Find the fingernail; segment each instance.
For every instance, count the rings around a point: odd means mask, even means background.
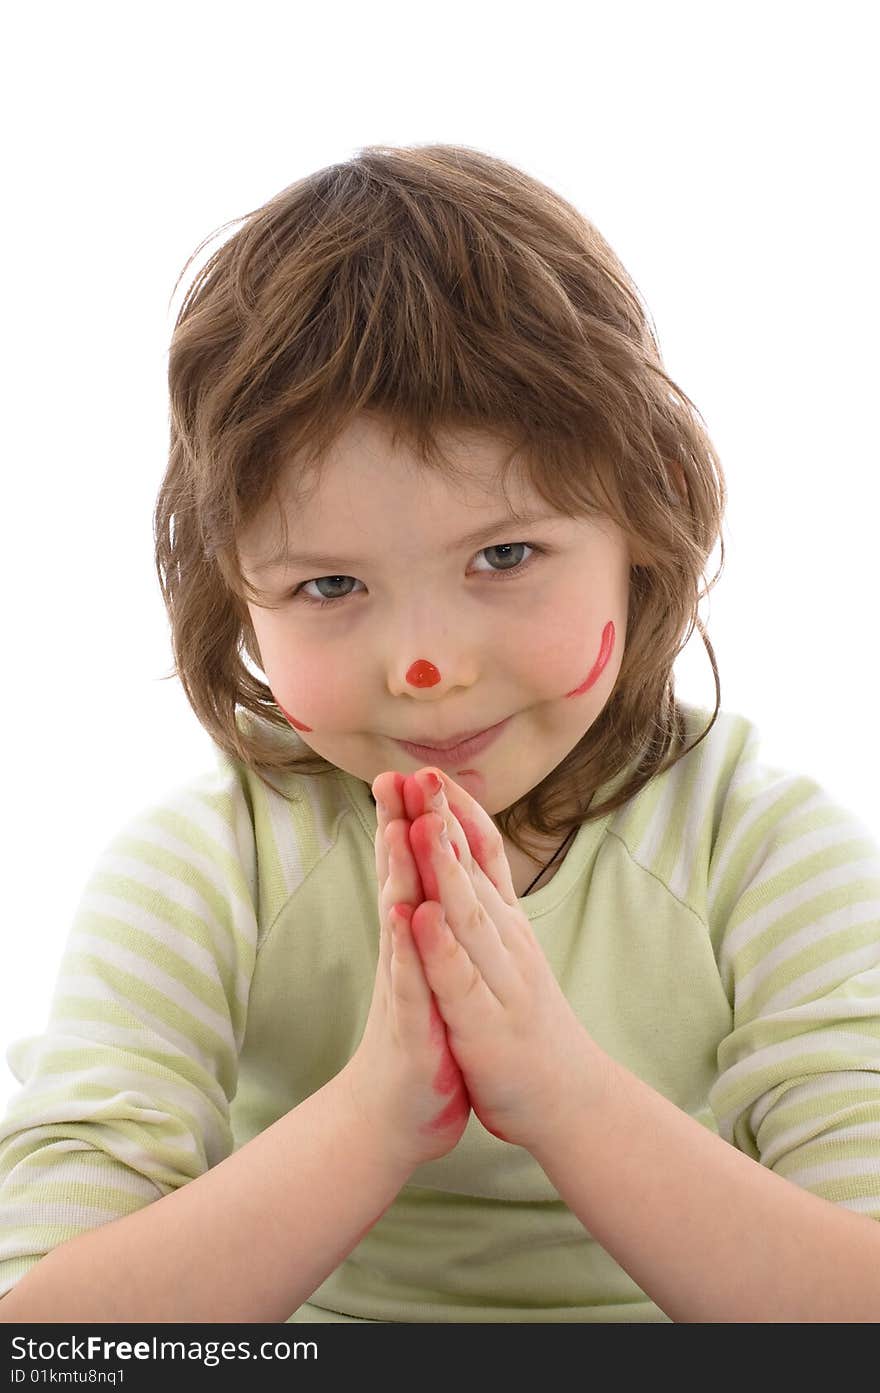
[[[432,771],[427,771],[426,776],[426,784],[432,799],[436,799],[437,795],[442,789],[442,782],[438,775]]]

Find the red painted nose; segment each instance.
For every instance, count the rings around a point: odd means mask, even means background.
[[[441,679],[441,675],[434,664],[426,660],[417,660],[411,665],[406,674],[407,681],[411,684],[418,687],[429,687],[437,684]]]

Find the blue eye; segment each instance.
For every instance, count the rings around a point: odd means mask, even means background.
[[[341,575],[319,577],[300,583],[291,593],[291,597],[321,607],[332,605],[338,606],[357,591],[350,591],[339,596],[319,597],[306,592],[304,586],[330,581],[335,583],[354,580],[357,578]],[[547,555],[549,549],[536,544],[519,542],[508,544],[497,544],[482,549],[477,555],[491,552],[502,553],[524,548],[537,555]],[[519,577],[530,567],[534,560],[534,556],[530,556],[516,564],[499,571],[482,572],[489,575],[492,581],[496,581]]]

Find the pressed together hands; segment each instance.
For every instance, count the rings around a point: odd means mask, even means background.
[[[377,805],[376,865],[380,935],[377,975],[365,1031],[348,1070],[358,1105],[374,1124],[390,1130],[397,1157],[413,1167],[451,1152],[465,1130],[472,1108],[485,1128],[504,1141],[532,1149],[566,1118],[576,1081],[583,1079],[595,1045],[572,1011],[517,900],[500,833],[482,807],[442,771],[426,768],[411,776],[388,771],[377,776],[372,786]]]

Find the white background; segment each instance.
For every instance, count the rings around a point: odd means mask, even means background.
[[[720,454],[730,491],[724,572],[703,612],[720,666],[723,709],[745,713],[763,731],[767,760],[813,775],[880,834],[875,726],[877,676],[878,372],[877,58],[873,3],[592,3],[389,5],[219,4],[179,2],[146,8],[91,3],[21,5],[5,19],[3,212],[3,571],[6,670],[2,684],[4,915],[0,977],[0,1046],[42,1027],[75,905],[103,844],[142,806],[213,764],[212,748],[175,681],[160,681],[173,662],[152,552],[151,514],[167,452],[166,351],[180,296],[171,292],[186,259],[206,235],[315,169],[351,157],[362,144],[464,143],[504,158],[557,189],[597,225],[633,276],[653,314],[667,370],[698,405]],[[696,634],[677,667],[680,697],[714,707],[714,686],[706,651]],[[19,1086],[0,1057],[0,1105]]]

